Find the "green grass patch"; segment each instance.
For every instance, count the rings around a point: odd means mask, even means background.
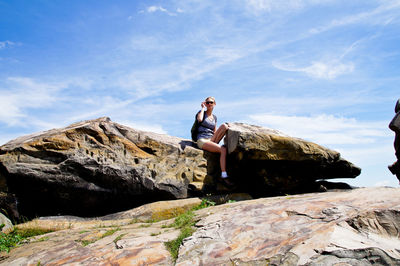
[[[109,236],[114,234],[115,232],[120,230],[119,226],[118,228],[112,229],[109,230],[104,233],[101,237],[102,238]]]
[[[190,236],[194,233],[195,230],[190,226],[188,226],[181,228],[181,231],[179,235],[176,239],[166,242],[165,245],[167,249],[170,253],[175,262],[178,257],[179,253],[179,249],[184,239]]]
[[[151,233],[151,236],[156,236],[161,234],[161,232],[157,232],[159,233]]]
[[[81,243],[83,246],[86,246],[90,244],[96,242],[93,240],[82,240]]]
[[[198,210],[209,207],[217,205],[216,204],[216,203],[210,200],[206,199],[202,199],[202,201],[199,205],[194,207],[194,208],[191,209],[194,210]]]
[[[115,243],[122,239],[122,237],[126,235],[126,233],[125,233],[123,234],[122,234],[115,238],[113,241]]]
[[[24,240],[31,237],[44,234],[55,231],[53,230],[48,229],[32,228],[28,228],[24,229],[15,229],[11,232],[9,234],[5,234],[1,232],[0,233],[0,251],[5,251],[8,253],[12,248],[17,246]],[[40,241],[44,241],[46,240],[42,240]]]
[[[117,231],[122,230],[118,227],[113,229],[108,230],[100,236],[94,239],[88,240],[82,240],[80,241],[83,246],[86,246],[95,242],[108,236],[112,235]]]
[[[180,235],[175,239],[164,243],[166,247],[170,253],[175,262],[178,257],[179,253],[179,249],[184,239],[192,235],[196,231],[193,227],[196,222],[195,217],[194,211],[216,205],[214,204],[216,203],[206,199],[203,199],[201,203],[190,210],[176,217],[174,221],[171,225],[164,227],[172,227],[180,229]]]

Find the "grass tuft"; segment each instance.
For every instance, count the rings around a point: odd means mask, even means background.
[[[176,261],[178,257],[179,253],[179,249],[184,239],[192,235],[196,231],[193,227],[196,222],[195,217],[194,211],[216,205],[214,204],[216,203],[206,199],[203,199],[201,203],[197,206],[186,212],[176,217],[174,221],[171,225],[165,227],[172,227],[180,229],[180,235],[175,239],[164,243],[166,247],[170,253],[174,261]]]
[[[55,231],[54,230],[37,228],[27,228],[25,229],[14,229],[11,233],[7,234],[0,232],[0,253],[1,251],[5,251],[8,253],[11,249],[15,247],[19,244],[24,240],[30,237],[31,237],[44,234]]]

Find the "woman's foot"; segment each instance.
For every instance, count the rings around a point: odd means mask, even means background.
[[[220,183],[221,183],[226,187],[230,189],[232,189],[236,186],[235,185],[229,178],[230,177],[224,177],[226,178],[220,177],[219,179]]]

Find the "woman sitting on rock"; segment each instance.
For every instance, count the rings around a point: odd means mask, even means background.
[[[233,186],[233,184],[228,178],[226,170],[226,158],[227,152],[226,147],[222,146],[218,144],[222,139],[225,135],[228,128],[228,126],[226,123],[222,124],[217,130],[217,117],[212,113],[216,102],[214,97],[208,97],[201,104],[202,109],[198,113],[196,118],[200,124],[198,130],[197,140],[197,144],[199,148],[210,152],[220,153],[220,166],[222,171],[220,181],[225,185],[229,187]]]

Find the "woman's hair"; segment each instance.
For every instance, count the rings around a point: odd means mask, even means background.
[[[216,105],[216,101],[214,97],[210,96],[206,98],[205,101],[209,100],[213,100]]]

